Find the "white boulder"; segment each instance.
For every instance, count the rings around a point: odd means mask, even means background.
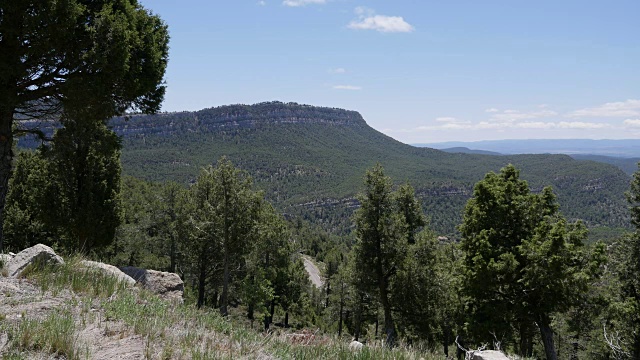
[[[364,346],[364,344],[356,340],[353,340],[349,345],[349,350],[352,351],[361,351]]]
[[[473,360],[509,360],[509,359],[506,355],[499,351],[491,350],[485,350],[481,351],[477,351],[473,352],[472,359]]]
[[[108,276],[112,276],[125,283],[131,285],[135,285],[136,281],[131,277],[126,274],[115,266],[99,262],[92,261],[86,260],[82,260],[81,263],[85,267],[96,270]]]
[[[5,269],[7,270],[8,276],[15,277],[19,276],[29,265],[37,263],[64,264],[64,260],[59,256],[48,246],[42,244],[38,244],[34,246],[23,250],[17,254],[6,263],[5,264]]]
[[[169,300],[183,302],[184,284],[178,274],[173,273],[150,270],[133,267],[123,267],[119,269],[132,278],[144,288],[149,290],[157,294],[162,298]]]

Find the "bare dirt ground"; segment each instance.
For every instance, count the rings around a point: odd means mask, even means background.
[[[9,278],[0,276],[0,314],[5,318],[1,321],[3,328],[18,325],[22,320],[29,319],[42,320],[55,311],[69,311],[72,315],[78,331],[76,340],[78,347],[85,355],[81,358],[98,359],[121,359],[125,360],[134,359],[154,358],[152,349],[145,343],[145,339],[140,336],[133,335],[123,324],[106,319],[99,307],[88,304],[83,304],[75,295],[68,291],[61,291],[54,295],[49,292],[42,292],[39,286],[26,279]],[[6,333],[0,330],[0,357],[4,356],[9,339]],[[60,359],[44,352],[32,352],[26,356],[30,359]]]

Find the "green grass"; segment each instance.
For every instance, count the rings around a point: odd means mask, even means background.
[[[144,338],[145,358],[176,359],[226,359],[267,357],[271,356],[282,359],[435,359],[443,356],[403,346],[390,350],[380,347],[366,347],[360,352],[351,352],[348,348],[348,341],[308,330],[300,334],[279,330],[267,334],[250,329],[241,322],[223,318],[215,309],[199,309],[192,305],[177,304],[166,301],[143,289],[132,290],[113,278],[83,267],[79,264],[81,257],[73,256],[63,265],[34,267],[28,270],[24,277],[35,281],[45,293],[60,294],[68,290],[74,294],[63,309],[54,311],[44,319],[24,319],[6,329],[10,336],[9,350],[4,358],[13,359],[29,358],[30,352],[41,352],[69,359],[91,358],[90,351],[77,340],[77,332],[88,323],[99,322],[107,334],[124,336],[135,335]],[[111,329],[109,324],[125,324]],[[77,315],[74,323],[73,308]]]
[[[21,354],[33,351],[42,352],[71,360],[81,359],[86,357],[87,353],[81,349],[82,347],[78,342],[74,320],[70,312],[63,310],[59,310],[52,313],[43,319],[28,319],[24,318],[18,323],[2,330],[7,331],[10,340],[11,340],[9,353],[3,358],[16,359],[22,358]]]

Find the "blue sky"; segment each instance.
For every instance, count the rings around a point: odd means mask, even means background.
[[[163,111],[197,110],[220,105],[241,103],[248,104],[275,100],[358,110],[371,126],[405,143],[533,138],[640,138],[640,1],[541,0],[531,1],[327,0],[141,0],[142,4],[168,22],[171,35],[170,62],[166,77],[168,89]]]

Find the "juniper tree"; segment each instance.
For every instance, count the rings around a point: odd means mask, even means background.
[[[550,187],[546,187],[540,194],[532,194],[526,181],[520,179],[518,170],[510,164],[497,174],[491,172],[475,185],[473,198],[468,201],[464,211],[464,219],[459,228],[462,235],[462,248],[465,254],[465,292],[469,296],[476,333],[480,332],[479,336],[488,336],[491,331],[509,332],[516,323],[519,330],[537,324],[548,360],[557,359],[551,326],[552,315],[565,311],[579,298],[578,294],[586,292],[590,283],[599,273],[599,266],[603,258],[603,246],[597,246],[593,253],[589,253],[583,246],[587,231],[582,222],[568,224],[558,210],[559,206]],[[528,339],[521,340],[520,353],[528,355]],[[521,332],[521,336],[527,336],[527,332]]]
[[[220,300],[220,311],[225,317],[228,313],[229,294],[232,277],[244,267],[244,257],[249,251],[258,233],[257,227],[262,200],[262,194],[253,190],[252,181],[248,174],[234,167],[228,158],[222,157],[215,168],[211,166],[203,169],[187,198],[190,204],[184,207],[184,222],[188,234],[187,239],[183,244],[184,248],[183,253],[189,255],[187,260],[193,266],[198,280],[198,307],[204,304],[207,281],[213,277],[221,287]]]
[[[398,212],[392,190],[392,183],[390,178],[384,175],[382,165],[378,164],[373,168],[365,173],[365,192],[359,196],[361,207],[354,213],[356,240],[354,250],[354,276],[365,290],[375,294],[383,310],[386,345],[390,347],[394,346],[396,335],[396,326],[394,320],[391,287],[393,278],[404,260],[407,246],[407,226],[403,215]]]
[[[168,31],[161,19],[147,11],[135,0],[101,0],[97,1],[79,0],[60,1],[50,0],[1,0],[0,5],[0,193],[0,251],[2,250],[4,209],[12,168],[14,136],[28,132],[43,135],[39,130],[24,125],[25,121],[35,119],[45,121],[59,118],[62,110],[89,108],[92,114],[91,119],[75,119],[90,121],[103,121],[129,110],[151,112],[158,110],[166,89],[162,82],[168,58]]]
[[[621,253],[622,263],[620,267],[619,276],[621,283],[621,291],[624,304],[625,322],[627,326],[629,334],[626,336],[631,338],[631,343],[629,349],[633,359],[640,359],[640,169],[634,173],[631,184],[630,191],[626,193],[627,199],[630,205],[631,221],[636,230],[623,241],[623,250]]]

